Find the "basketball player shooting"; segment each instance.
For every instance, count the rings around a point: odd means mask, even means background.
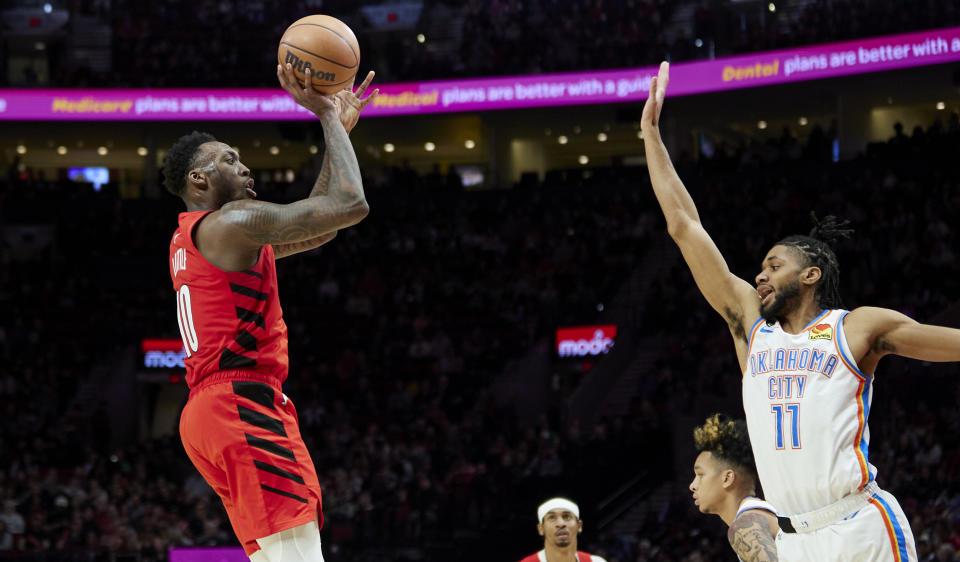
[[[374,77],[371,71],[355,94],[347,89],[328,96],[314,91],[307,69],[307,87],[299,86],[289,65],[277,68],[279,82],[300,105],[314,113],[323,127],[325,146],[321,170],[309,197],[283,206],[255,200],[254,181],[235,150],[207,134],[195,132],[180,138],[166,155],[163,168],[166,188],[183,199],[187,210],[180,214],[170,248],[170,273],[177,296],[178,319],[186,353],[186,380],[191,392],[180,419],[181,440],[191,461],[221,498],[234,531],[248,556],[255,562],[323,561],[319,531],[322,525],[321,494],[315,468],[299,431],[294,405],[280,390],[288,374],[287,331],[279,303],[275,259],[306,251],[330,241],[338,230],[357,224],[369,213],[359,167],[348,133],[356,125],[360,112],[378,93],[360,99]]]
[[[694,440],[698,453],[694,466],[694,478],[689,487],[696,505],[702,513],[718,515],[728,526],[728,541],[741,562],[778,562],[775,539],[779,531],[775,508],[755,495],[758,479],[745,422],[741,420],[731,420],[717,414],[707,419],[704,424],[694,429]]]
[[[670,236],[677,243],[700,291],[713,309],[724,318],[733,337],[741,370],[744,408],[759,477],[767,499],[779,512],[782,532],[776,540],[781,561],[838,560],[904,561],[918,559],[908,520],[894,497],[876,486],[876,469],[868,461],[869,430],[867,426],[875,368],[882,357],[891,354],[933,362],[960,361],[960,330],[921,324],[898,312],[886,308],[862,307],[849,312],[842,309],[838,292],[839,264],[828,242],[852,233],[831,217],[817,224],[809,236],[793,235],[778,242],[764,255],[754,286],[732,274],[718,248],[701,223],[694,202],[675,171],[658,129],[669,76],[669,64],[663,63],[653,81],[640,119],[652,188],[664,214]]]

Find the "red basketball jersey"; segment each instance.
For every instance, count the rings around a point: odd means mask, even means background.
[[[263,245],[256,265],[246,271],[232,272],[223,271],[207,261],[196,247],[193,238],[195,227],[210,211],[183,212],[178,216],[179,227],[174,233],[170,247],[170,273],[177,296],[177,317],[185,348],[186,382],[191,389],[213,375],[218,380],[258,380],[278,385],[286,379],[288,372],[288,355],[287,332],[279,302],[273,246]]]

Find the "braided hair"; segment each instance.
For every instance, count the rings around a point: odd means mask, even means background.
[[[747,471],[758,482],[757,472],[746,425],[744,420],[734,420],[722,414],[715,414],[706,420],[704,424],[693,429],[694,442],[698,452],[710,452],[718,461],[731,467]]]
[[[848,220],[841,220],[832,215],[825,216],[822,221],[817,219],[816,214],[811,211],[811,216],[814,226],[808,235],[792,235],[781,240],[775,244],[793,248],[804,260],[802,267],[815,266],[821,270],[821,280],[817,285],[814,293],[819,305],[824,308],[842,308],[842,301],[839,292],[839,262],[830,244],[842,238],[849,238],[854,230],[846,227],[850,224]]]

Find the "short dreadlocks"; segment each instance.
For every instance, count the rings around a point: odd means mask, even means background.
[[[832,215],[825,216],[822,221],[818,220],[815,213],[811,211],[811,217],[815,225],[808,235],[792,235],[781,240],[775,245],[783,245],[794,249],[804,260],[802,267],[814,266],[819,268],[822,274],[820,282],[816,285],[814,294],[820,307],[832,309],[843,307],[839,291],[839,262],[830,244],[842,238],[848,238],[855,230],[846,228],[849,224],[848,220],[840,220]]]

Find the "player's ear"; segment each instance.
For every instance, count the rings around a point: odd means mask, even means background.
[[[544,532],[542,524],[538,523],[537,526],[538,533],[540,536],[544,536]]]
[[[726,489],[732,488],[736,482],[736,474],[734,470],[730,469],[726,469],[723,474],[722,482],[722,486]]]
[[[205,173],[200,169],[194,169],[187,173],[187,181],[189,186],[200,189],[205,189],[207,186],[207,178]]]
[[[801,274],[801,282],[805,284],[810,286],[814,285],[819,282],[822,277],[822,272],[820,268],[815,266],[811,266],[804,269]]]
[[[582,532],[583,528],[583,524],[582,520],[578,520],[578,534]]]

